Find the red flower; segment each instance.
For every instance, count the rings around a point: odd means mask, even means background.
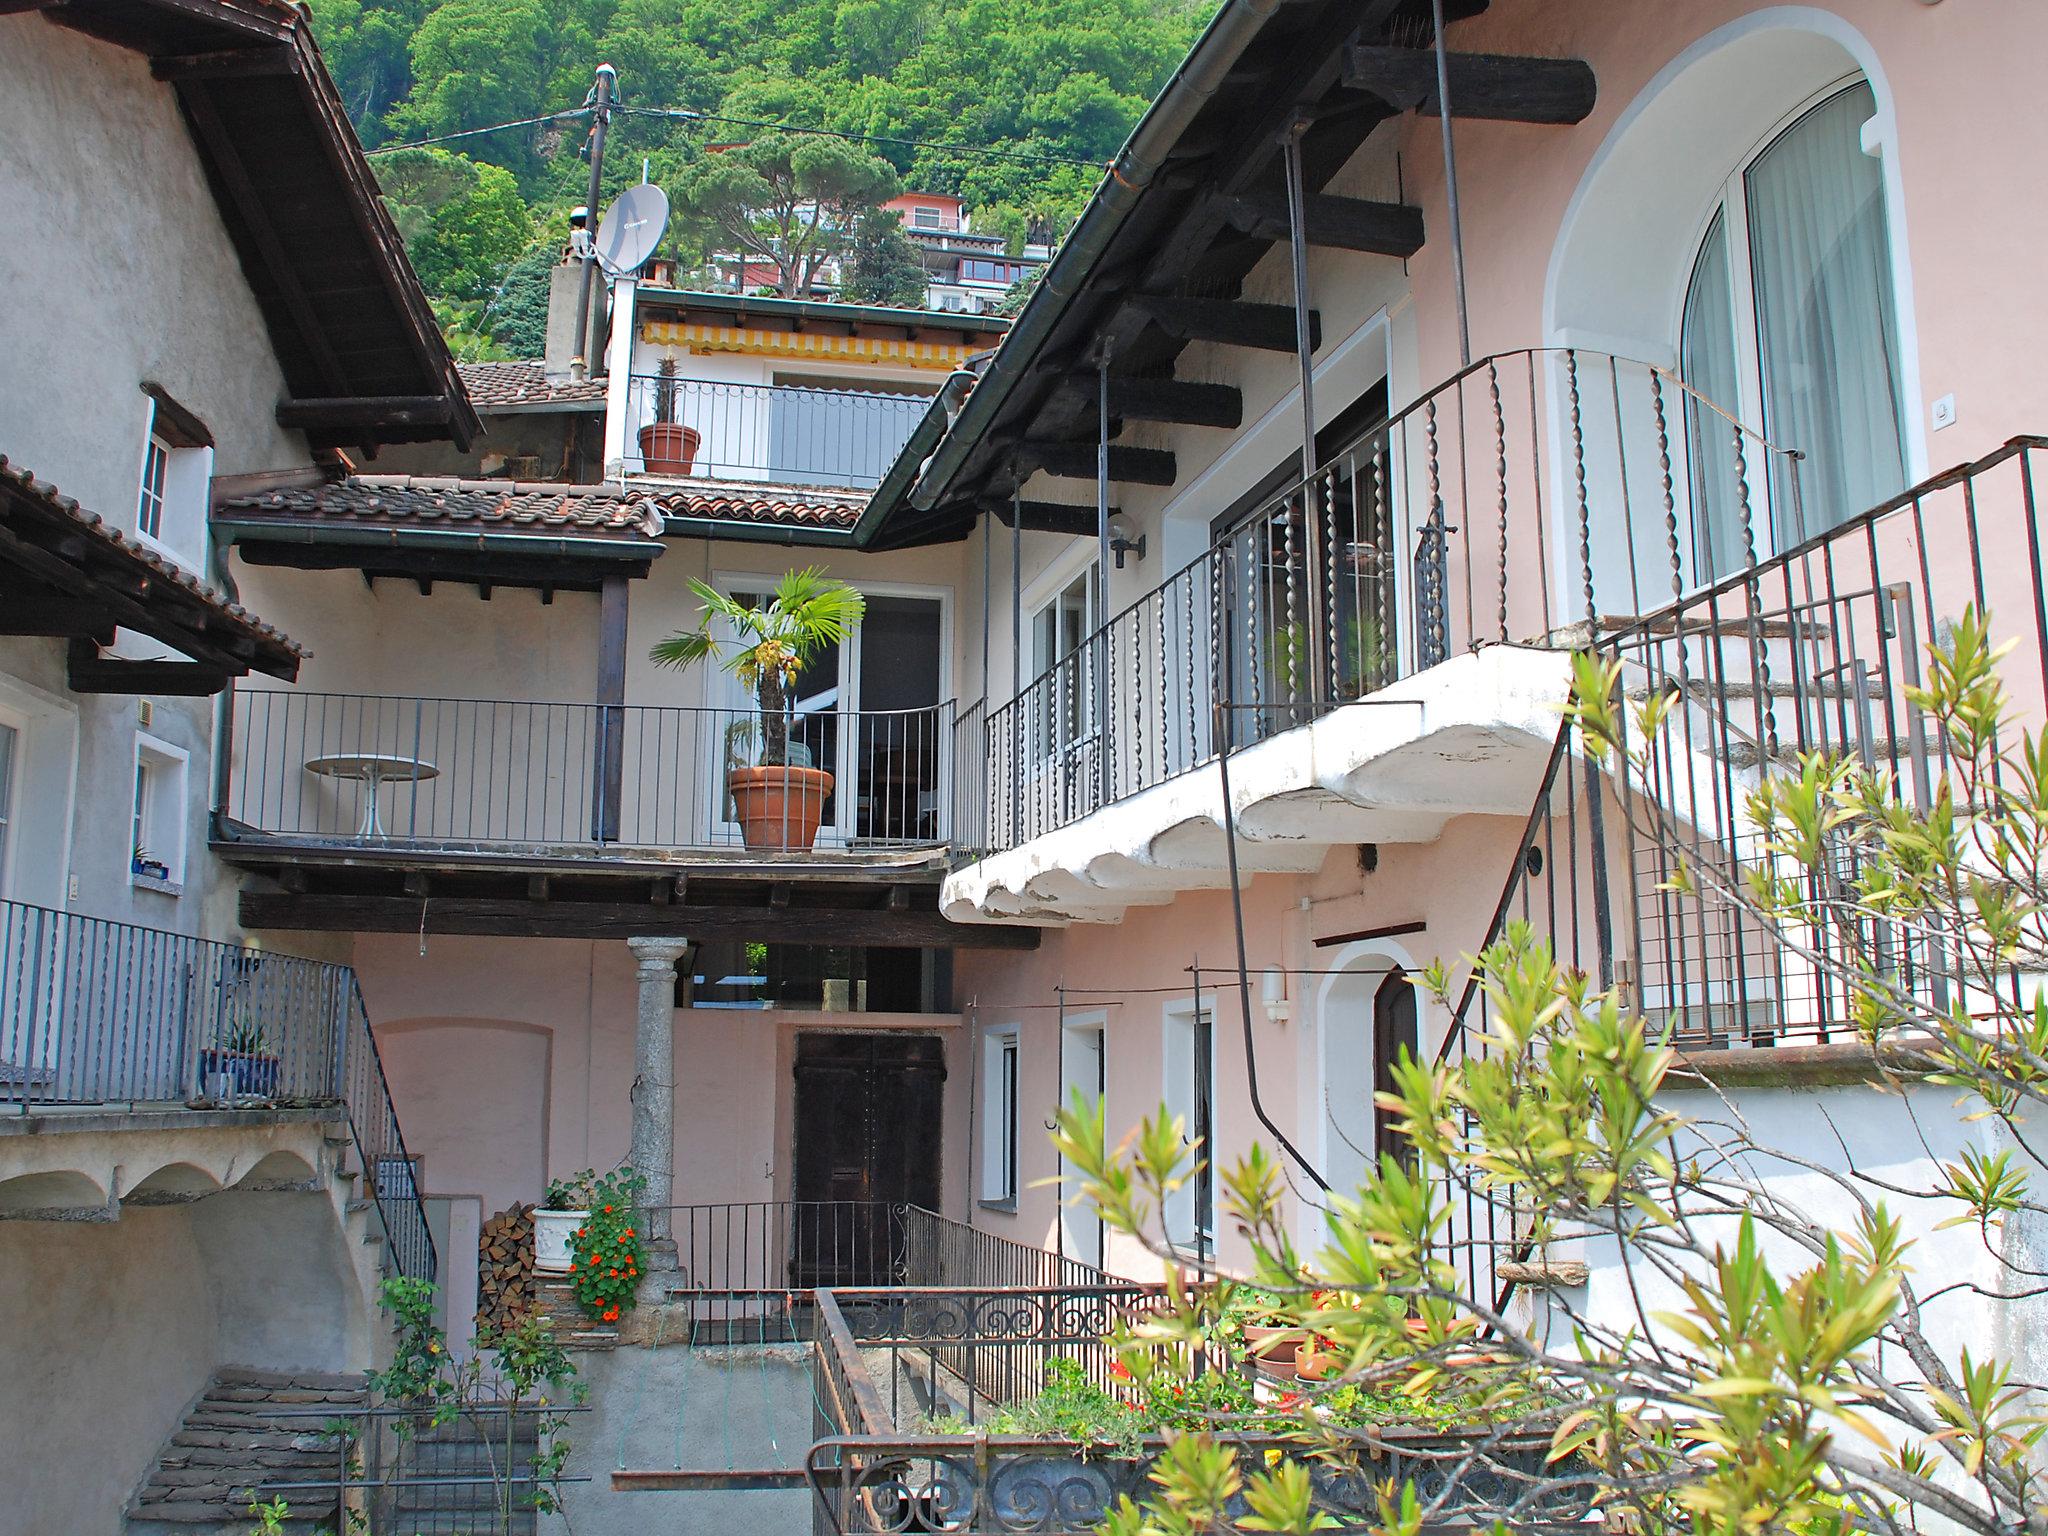
[[[1134,1379],[1133,1374],[1121,1360],[1112,1362],[1109,1369],[1112,1376],[1120,1380],[1129,1381]]]

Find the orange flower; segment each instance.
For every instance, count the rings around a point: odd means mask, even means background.
[[[634,1232],[632,1228],[628,1227],[623,1232],[623,1239],[630,1239],[634,1237]]]
[[[613,1208],[610,1204],[603,1207],[604,1214],[610,1214],[613,1212]]]
[[[1110,1372],[1112,1376],[1120,1380],[1129,1381],[1134,1379],[1133,1374],[1124,1363],[1119,1360],[1112,1363],[1110,1367]]]

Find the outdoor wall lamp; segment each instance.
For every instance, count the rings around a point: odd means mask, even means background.
[[[1135,532],[1134,526],[1126,515],[1119,513],[1109,519],[1110,548],[1114,556],[1116,569],[1124,569],[1126,552],[1132,553],[1136,559],[1142,561],[1146,555],[1147,537]]]
[[[1286,995],[1286,973],[1277,967],[1265,971],[1261,978],[1261,1001],[1269,1021],[1275,1024],[1288,1023],[1291,1011],[1291,1005]]]

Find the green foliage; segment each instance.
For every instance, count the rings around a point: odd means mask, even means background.
[[[927,274],[910,242],[903,233],[898,213],[874,208],[857,219],[847,250],[840,296],[845,302],[921,309],[927,306]]]
[[[612,62],[627,106],[702,111],[768,123],[1055,156],[1082,163],[968,155],[875,140],[837,146],[862,159],[880,157],[904,185],[962,195],[1013,243],[1057,237],[1078,214],[1106,162],[1185,52],[1212,7],[1203,0],[771,0],[310,0],[316,33],[358,132],[372,147],[547,116],[583,105],[598,61]],[[461,141],[463,156],[510,172],[535,224],[553,223],[586,196],[586,119],[530,124]],[[769,137],[747,124],[625,114],[614,119],[607,146],[603,202],[640,178],[642,161],[679,203],[711,146]],[[497,266],[452,263],[460,291],[426,277],[431,297],[487,302],[525,243],[492,249]],[[499,325],[495,307],[474,318],[471,330],[518,355],[538,355],[532,330]],[[667,250],[690,267],[703,256],[706,229],[678,226]]]
[[[679,179],[674,190],[680,225],[712,246],[733,250],[776,269],[778,293],[784,297],[808,297],[822,266],[850,252],[858,230],[899,187],[895,171],[886,161],[839,140],[769,131],[738,148],[705,157]]]
[[[559,242],[544,241],[531,246],[511,263],[482,319],[492,339],[510,358],[536,359],[544,355],[551,276],[558,259]]]
[[[504,169],[440,149],[410,149],[379,157],[375,163],[386,201],[407,244],[408,256],[432,295],[476,302],[491,297],[508,266],[533,242],[533,222],[513,176]]]
[[[544,1209],[559,1211],[588,1210],[591,1204],[598,1177],[594,1169],[584,1169],[562,1178],[551,1179],[545,1185],[541,1204]]]
[[[1453,1410],[1456,1421],[1544,1439],[1559,1486],[1577,1478],[1606,1524],[1660,1536],[1899,1536],[1934,1525],[1993,1536],[2038,1524],[2048,1419],[2009,1363],[1924,1330],[1930,1297],[1966,1287],[2002,1306],[2033,1301],[2041,1278],[2002,1241],[2008,1224],[2048,1217],[2031,1184],[2048,1160],[2036,1141],[2048,1080],[2048,744],[2011,718],[1989,620],[1968,609],[1946,626],[1911,702],[1946,749],[1933,795],[1920,804],[1861,763],[1813,755],[1742,790],[1755,856],[1743,868],[1684,867],[1673,886],[1739,912],[1744,925],[1823,973],[1885,1086],[1907,1074],[1958,1093],[1951,1130],[1984,1126],[1927,1177],[1830,1165],[1757,1137],[1736,1104],[1703,1085],[1698,1119],[1676,1114],[1660,1096],[1677,1057],[1623,987],[1608,989],[1561,961],[1527,923],[1514,921],[1472,961],[1486,1032],[1437,1060],[1402,1059],[1380,1103],[1413,1147],[1412,1160],[1385,1157],[1359,1190],[1330,1197],[1319,1251],[1297,1252],[1280,1168],[1257,1148],[1220,1176],[1251,1284],[1188,1284],[1159,1214],[1201,1156],[1164,1111],[1109,1147],[1101,1114],[1078,1104],[1062,1115],[1055,1142],[1109,1225],[1139,1238],[1168,1261],[1164,1305],[1115,1337],[1136,1380],[1184,1374],[1188,1345],[1239,1353],[1251,1320],[1329,1343],[1339,1366],[1330,1382],[1302,1383],[1304,1442],[1255,1484],[1240,1468],[1223,1426],[1188,1429],[1153,1472],[1154,1494],[1117,1510],[1103,1528],[1120,1536],[1187,1536],[1216,1529],[1308,1532],[1318,1518],[1303,1490],[1307,1465],[1341,1452],[1332,1433],[1361,1412]],[[1596,1309],[1553,1290],[1530,1322],[1467,1289],[1453,1210],[1512,1209],[1518,1245],[1591,1238],[1610,1252],[1623,1303]],[[1588,753],[1624,777],[1650,766],[1683,702],[1669,691],[1628,702],[1618,667],[1581,656],[1570,714]],[[1913,1240],[1893,1204],[1912,1207],[1915,1229],[1977,1229],[2004,1288],[1943,1273],[1923,1292]],[[1417,1536],[1440,1498],[1407,1484],[1381,1488],[1380,1530]],[[1639,795],[1624,804],[1634,836],[1677,849],[1688,836]],[[1948,1001],[1903,966],[1920,945],[1948,966]],[[1423,985],[1443,1011],[1465,990],[1437,963]],[[1239,1491],[1256,1514],[1225,1519]],[[1789,1182],[1758,1176],[1767,1167],[1798,1169]],[[1928,1132],[1916,1097],[1896,1100]]]
[[[645,1177],[635,1170],[625,1166],[597,1180],[591,1191],[588,1217],[571,1238],[571,1283],[577,1300],[587,1315],[599,1321],[615,1324],[634,1303],[645,1258],[645,1244],[640,1232],[639,1202],[646,1189]]]

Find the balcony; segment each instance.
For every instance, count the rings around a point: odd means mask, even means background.
[[[978,733],[957,760],[984,765],[971,841],[985,856],[949,880],[943,908],[959,921],[1114,920],[1127,906],[1226,881],[1223,791],[1214,763],[1227,745],[1242,869],[1307,873],[1338,843],[1431,841],[1454,816],[1523,814],[1537,790],[1569,682],[1568,647],[1740,565],[1740,556],[1801,535],[1796,456],[1758,439],[1663,369],[1576,349],[1542,349],[1485,358],[1364,435],[1101,628],[1015,699],[965,723]]]
[[[745,384],[636,374],[627,381],[625,472],[630,475],[667,479],[696,479],[871,490],[879,483],[930,404],[929,395],[808,386]],[[642,429],[667,420],[696,435],[684,463],[650,460]]]
[[[804,842],[793,815],[752,851],[726,784],[730,771],[757,764],[761,745],[760,715],[752,708],[634,706],[243,690],[233,700],[233,759],[222,816],[223,833],[234,843],[337,850],[374,860],[427,853],[666,861],[688,853],[847,864],[880,854],[889,862],[946,848],[950,834],[952,705],[893,711],[821,710],[788,718],[789,762],[831,774],[815,843]]]
[[[350,967],[0,900],[0,1121],[47,1134],[65,1129],[183,1131],[293,1117],[344,1115],[357,1176],[366,1179],[391,1264],[407,1277],[433,1277],[435,1247],[411,1177],[411,1164],[354,974]],[[116,1205],[115,1189],[89,1190],[90,1178],[45,1173],[0,1183],[0,1216],[24,1199],[51,1208],[87,1200],[77,1214],[106,1220]]]

